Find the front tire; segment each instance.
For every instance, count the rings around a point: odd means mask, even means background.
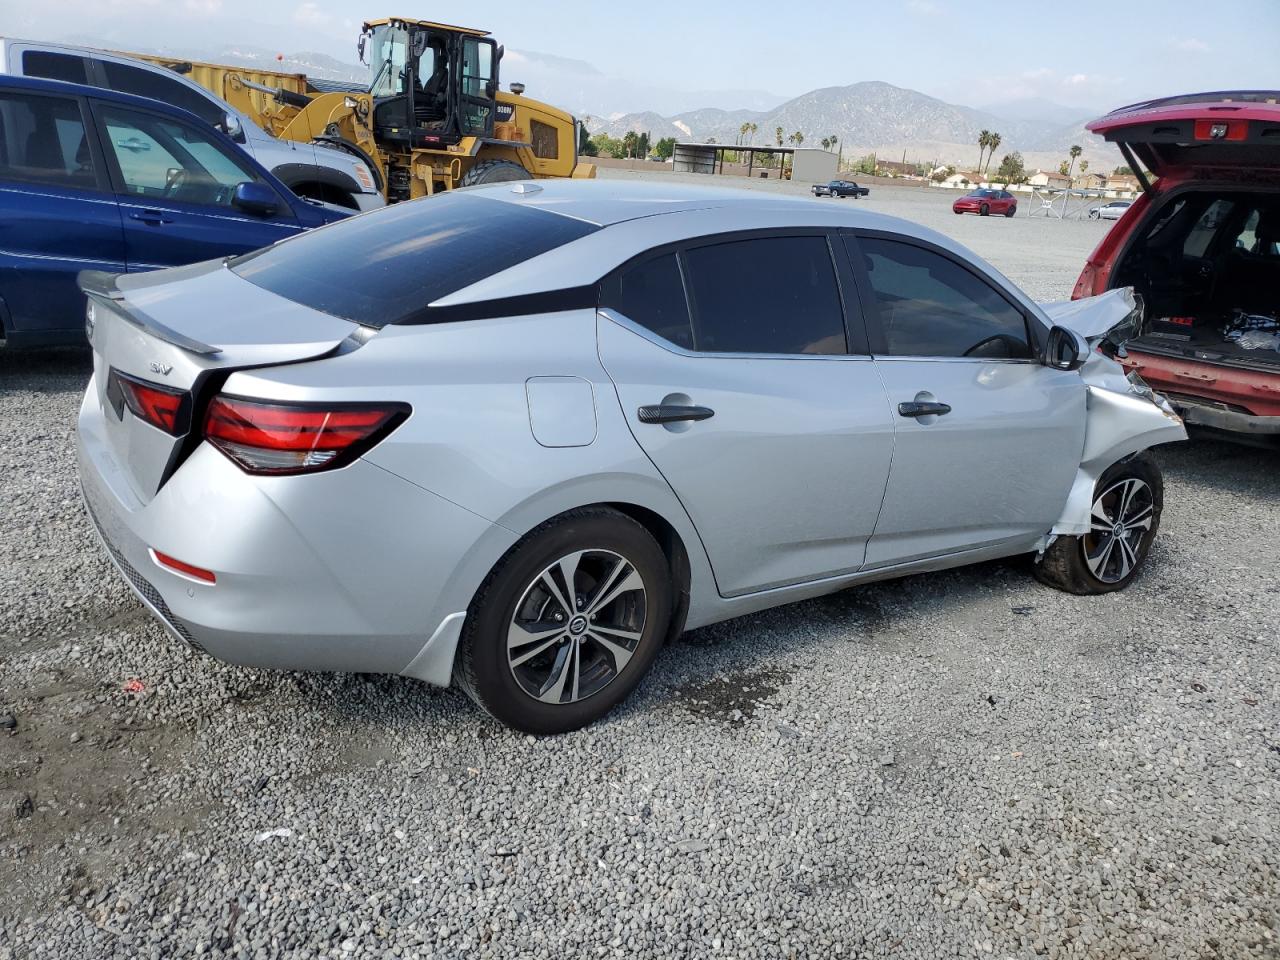
[[[666,635],[673,607],[673,588],[667,559],[649,531],[629,517],[608,508],[586,508],[567,513],[536,528],[507,553],[482,584],[468,612],[455,667],[455,678],[476,704],[503,723],[527,733],[543,735],[573,731],[604,716],[631,693],[649,669]]]
[[[1122,460],[1107,470],[1095,486],[1090,532],[1082,536],[1060,537],[1047,549],[1034,568],[1036,578],[1050,586],[1079,595],[1104,594],[1124,589],[1135,579],[1145,560],[1158,531],[1163,505],[1163,484],[1161,472],[1149,455],[1142,453]]]
[[[494,183],[528,180],[534,179],[528,170],[516,163],[506,160],[488,160],[476,164],[466,171],[460,182],[462,187]]]
[[[985,217],[989,215],[990,211],[989,205],[984,203],[980,206],[979,213],[980,216]]]

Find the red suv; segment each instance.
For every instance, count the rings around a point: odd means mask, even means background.
[[[953,202],[953,213],[960,214],[970,212],[985,216],[995,214],[1010,217],[1015,216],[1017,204],[1016,199],[1008,190],[988,188],[979,188]]]
[[[1072,294],[1076,299],[1131,285],[1145,302],[1145,322],[1140,333],[1125,344],[1123,363],[1167,397],[1189,425],[1224,431],[1232,438],[1271,444],[1280,439],[1280,92],[1242,91],[1172,97],[1123,107],[1088,125],[1088,129],[1117,145],[1142,184],[1143,193],[1090,255]]]

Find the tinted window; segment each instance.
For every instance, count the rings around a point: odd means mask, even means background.
[[[619,278],[616,289],[607,294],[604,305],[614,307],[623,315],[669,341],[686,349],[694,349],[689,313],[680,271],[675,254],[670,253],[640,263],[624,271]]]
[[[456,193],[401,203],[316,230],[233,261],[233,270],[248,281],[281,296],[323,312],[373,326],[414,320],[430,303],[503,270],[596,231],[597,227],[579,220],[506,202]]]
[[[18,94],[0,94],[0,178],[67,187],[95,188],[97,184],[89,148],[78,103],[74,99]]]
[[[986,281],[941,255],[910,244],[866,237],[859,242],[877,303],[888,356],[1027,358],[1032,357],[1024,317]]]
[[[1184,242],[1183,255],[1191,257],[1201,257],[1205,255],[1212,240],[1219,228],[1231,213],[1235,205],[1233,201],[1219,198],[1210,204],[1193,227]]]
[[[254,169],[239,159],[232,159],[215,143],[213,130],[135,110],[101,104],[98,109],[105,135],[105,146],[117,161],[125,190],[128,194],[230,208],[235,188],[239,183],[258,179]]]
[[[82,56],[40,51],[29,50],[23,52],[22,59],[23,73],[28,76],[82,84],[88,84],[86,65]]]
[[[186,85],[175,77],[169,77],[161,73],[110,61],[101,61],[110,88],[122,92],[155,99],[192,112],[209,124],[218,125],[224,124],[226,112],[225,107]]]
[[[847,352],[842,308],[833,264],[825,237],[818,236],[753,239],[693,248],[684,253],[694,310],[694,346],[698,351],[782,354],[842,354]]]

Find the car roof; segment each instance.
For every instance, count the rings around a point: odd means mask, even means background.
[[[602,226],[653,216],[683,213],[697,210],[728,209],[763,211],[793,211],[803,216],[826,207],[805,196],[787,196],[745,188],[706,186],[679,182],[668,184],[645,181],[628,181],[609,179],[589,180],[562,178],[499,184],[468,189],[475,195],[536,208]]]

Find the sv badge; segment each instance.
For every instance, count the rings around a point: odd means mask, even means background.
[[[164,376],[166,376],[172,371],[172,366],[158,361],[149,361],[149,370],[154,373]]]

